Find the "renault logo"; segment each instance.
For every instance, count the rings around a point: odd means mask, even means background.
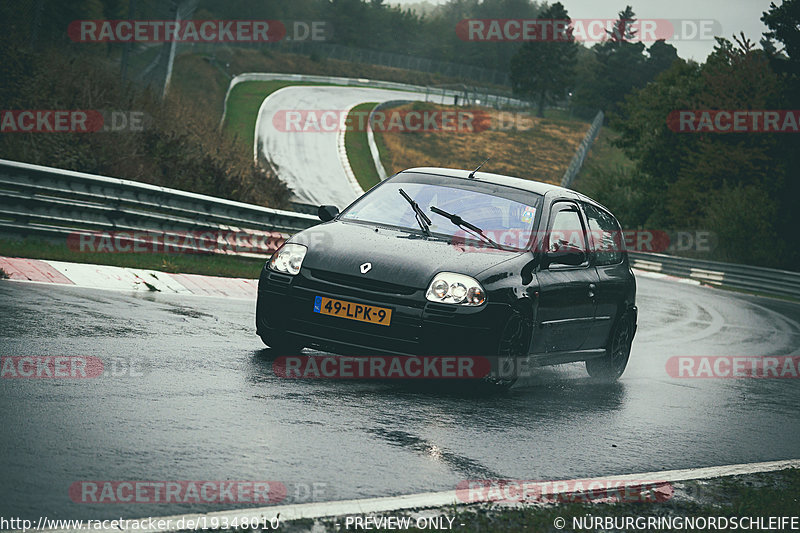
[[[372,267],[371,263],[368,262],[361,265],[360,266],[360,270],[362,274],[365,274],[370,271]]]

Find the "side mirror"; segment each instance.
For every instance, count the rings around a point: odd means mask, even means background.
[[[555,264],[559,264],[573,266],[578,266],[582,264],[586,261],[586,255],[584,251],[574,246],[564,245],[553,251],[549,251],[545,253],[545,267]]]
[[[339,210],[336,206],[330,205],[323,205],[318,208],[318,216],[323,222],[327,222],[332,220],[339,214]]]

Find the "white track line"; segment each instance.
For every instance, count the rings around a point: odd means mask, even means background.
[[[340,125],[337,140],[337,146],[340,162],[350,184],[358,198],[365,192],[359,184],[350,164],[346,149],[345,137],[347,129],[346,125],[346,121],[352,109],[361,104],[353,104],[344,111],[341,115]]]
[[[161,521],[171,526],[162,528],[141,528],[116,529],[112,531],[128,531],[139,533],[154,533],[180,531],[179,525],[205,517],[207,522],[214,519],[231,521],[235,518],[251,521],[258,520],[262,522],[279,516],[282,522],[300,519],[308,519],[395,511],[409,509],[451,506],[460,502],[455,490],[447,491],[415,494],[399,496],[315,503],[281,505],[258,508],[248,508],[199,514],[176,515],[142,520],[140,524],[147,526],[149,522]],[[610,476],[600,476],[594,479],[612,482],[648,480],[666,483],[777,471],[792,468],[800,468],[800,459],[788,460],[677,470]],[[554,496],[567,496],[576,492],[574,488],[549,491]],[[76,531],[68,529],[50,529],[45,531],[51,532],[62,531]],[[560,485],[575,487],[574,482]]]
[[[681,283],[698,286],[703,285],[701,281],[693,279],[680,277],[652,271],[639,269],[634,266],[632,269],[634,273],[637,277],[666,280]]]

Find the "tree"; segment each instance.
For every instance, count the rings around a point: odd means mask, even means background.
[[[628,6],[619,13],[612,29],[607,31],[607,38],[602,42],[596,44],[591,48],[596,60],[588,82],[583,84],[576,93],[574,101],[577,105],[607,112],[615,111],[617,105],[633,88],[641,86],[638,80],[642,77],[645,60],[643,53],[645,48],[643,44],[631,42],[637,33],[630,28],[636,21],[632,6]]]
[[[783,72],[791,76],[800,77],[800,0],[785,0],[780,6],[776,6],[774,2],[770,2],[770,10],[762,14],[761,20],[769,29],[764,35],[764,41],[769,43],[764,49],[771,47],[776,52],[772,57],[777,63],[779,72]],[[780,42],[783,46],[782,53],[778,54],[774,46],[774,41]]]
[[[671,66],[673,62],[679,59],[675,48],[663,40],[658,40],[648,48],[641,42],[637,40],[637,34],[633,27],[636,21],[635,14],[630,5],[620,11],[612,29],[607,30],[607,39],[591,48],[596,60],[585,79],[579,84],[575,93],[574,104],[584,108],[603,109],[610,117],[617,113],[621,112],[620,105],[628,94],[635,89],[642,88],[659,74]]]
[[[653,82],[629,96],[612,124],[621,134],[618,144],[635,163],[638,171],[648,179],[640,185],[651,191],[657,191],[659,209],[648,222],[664,229],[704,228],[713,231],[718,237],[717,259],[761,265],[788,266],[795,247],[786,244],[796,239],[779,216],[780,206],[790,189],[786,163],[787,156],[781,148],[782,139],[791,135],[776,133],[675,132],[668,127],[667,120],[671,113],[683,110],[763,110],[781,108],[781,80],[771,68],[765,52],[756,48],[743,36],[730,41],[718,37],[716,46],[703,65],[678,60]]]
[[[679,60],[676,48],[670,44],[666,44],[665,40],[661,39],[653,43],[647,50],[648,57],[646,63],[646,71],[647,69],[646,80],[649,81],[655,79],[658,74],[668,69],[675,61]]]
[[[527,41],[511,59],[510,72],[512,87],[515,94],[536,102],[538,116],[542,118],[545,105],[556,100],[563,99],[574,78],[577,47],[571,28],[567,28],[563,38],[555,38],[550,34],[539,40]],[[547,20],[563,21],[568,25],[571,21],[562,3],[557,2],[542,12],[540,18]]]
[[[618,13],[618,17],[612,29],[606,31],[608,38],[607,42],[612,48],[621,46],[625,43],[629,43],[633,41],[637,32],[632,28],[636,21],[634,12],[632,6],[628,5],[624,10]]]
[[[762,44],[772,67],[780,78],[782,93],[780,99],[782,109],[797,109],[800,104],[800,0],[784,0],[780,6],[771,3],[769,11],[763,13],[761,19],[769,30],[765,32]],[[778,140],[780,154],[787,170],[783,189],[779,194],[779,205],[777,217],[777,225],[780,230],[779,239],[793,244],[797,242],[796,228],[800,227],[800,210],[796,208],[797,199],[800,195],[800,180],[795,169],[800,168],[800,137],[796,134],[792,135],[784,134]],[[784,259],[785,266],[796,270],[800,257],[800,250],[796,244],[788,247],[790,251]]]

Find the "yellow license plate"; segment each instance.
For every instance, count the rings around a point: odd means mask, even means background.
[[[314,306],[314,312],[327,315],[381,325],[390,326],[392,310],[387,308],[373,306],[353,303],[331,298],[316,296]]]

